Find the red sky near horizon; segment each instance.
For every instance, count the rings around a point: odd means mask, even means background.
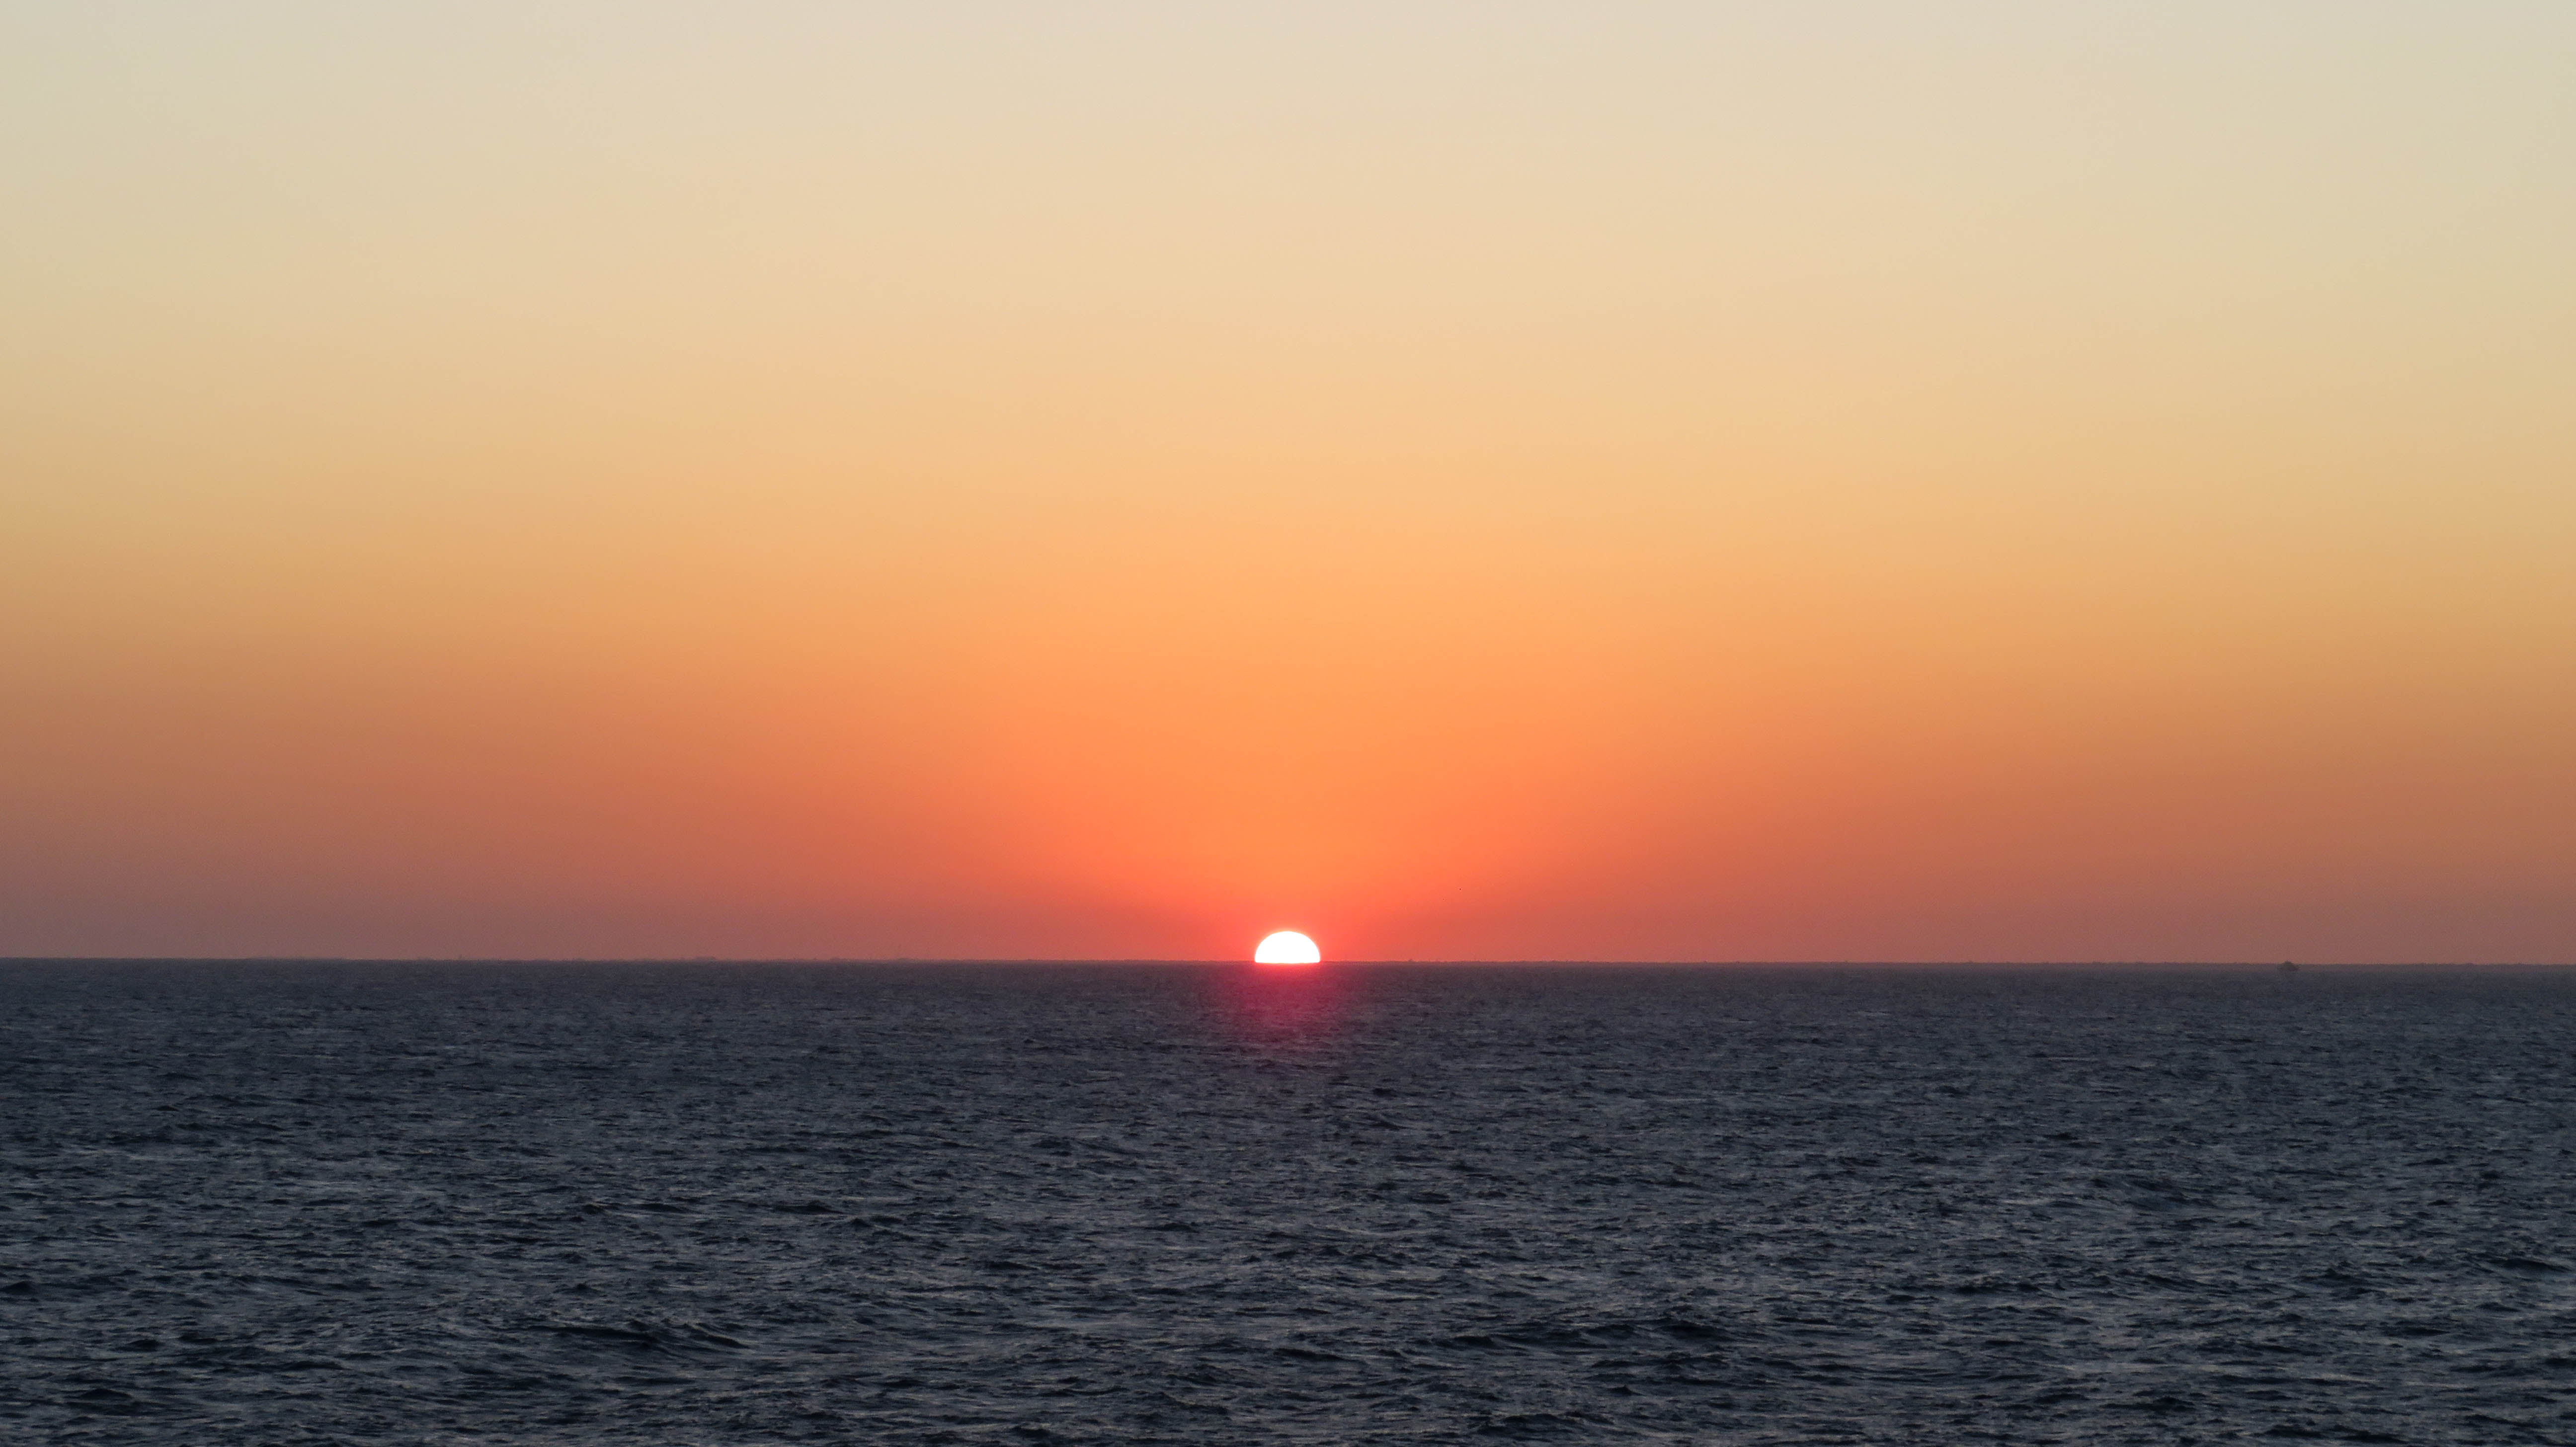
[[[20,6],[1,22],[0,280],[0,954],[1242,958],[1269,929],[1303,929],[1336,959],[2576,961],[2576,111],[2576,12],[2560,5],[1850,4],[1308,7],[1268,18],[1171,5],[701,8],[672,5]]]

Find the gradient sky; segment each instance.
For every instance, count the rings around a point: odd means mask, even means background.
[[[1303,928],[1339,958],[2576,960],[2576,6],[2561,0],[2055,0],[1546,3],[234,3],[0,0],[0,953],[1240,957],[1269,928]]]

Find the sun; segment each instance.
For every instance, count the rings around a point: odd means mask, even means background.
[[[1256,963],[1270,965],[1312,965],[1320,962],[1320,950],[1309,937],[1296,931],[1279,931],[1269,935],[1260,942],[1253,957]]]

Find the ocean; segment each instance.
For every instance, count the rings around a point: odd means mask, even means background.
[[[162,963],[0,963],[0,1439],[33,1444],[1582,1443],[2576,1443],[2576,974],[2544,971],[1397,966]]]

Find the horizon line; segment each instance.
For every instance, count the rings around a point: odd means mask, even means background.
[[[1124,966],[1253,967],[1253,961],[1239,957],[1067,956],[572,955],[479,955],[208,954],[204,955],[0,954],[0,966],[39,964],[337,964],[957,966]],[[1874,969],[2252,969],[2576,969],[2576,960],[2402,960],[2100,959],[1892,960],[1856,958],[1750,959],[1495,958],[1427,958],[1328,959],[1311,966],[1261,966],[1266,970],[1342,967],[1550,967],[1716,969],[1865,968]]]

